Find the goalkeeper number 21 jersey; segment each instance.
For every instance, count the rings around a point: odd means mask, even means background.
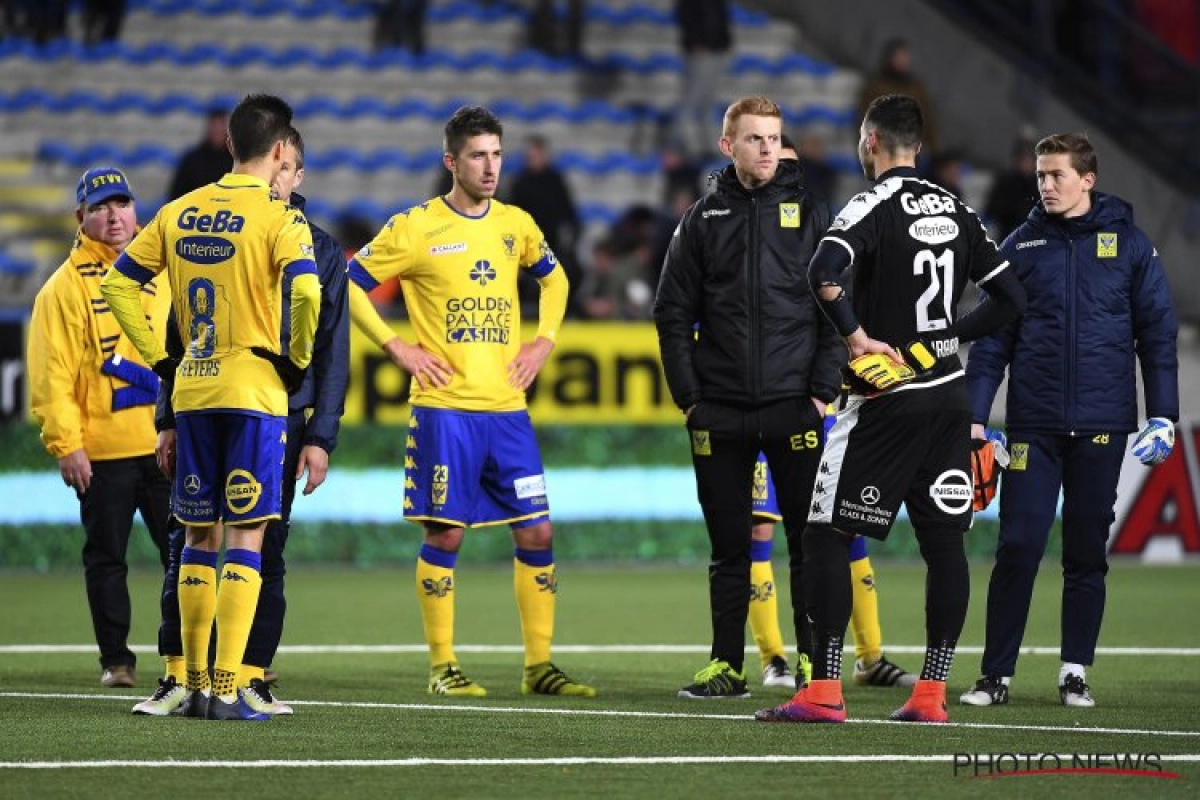
[[[980,285],[1007,266],[974,211],[946,189],[919,178],[915,169],[903,167],[887,171],[872,189],[856,195],[836,217],[824,239],[848,249],[853,264],[853,306],[855,315],[869,336],[898,347],[918,339],[926,340],[939,358],[936,368],[913,383],[939,384],[964,372],[957,357],[958,341],[953,331],[957,308],[968,279]]]

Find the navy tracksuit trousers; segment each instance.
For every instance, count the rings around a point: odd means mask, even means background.
[[[1107,541],[1114,518],[1117,486],[1127,440],[1126,434],[1076,436],[1009,431],[1009,441],[1013,462],[1003,474],[1000,491],[1000,531],[996,560],[990,579],[987,603],[986,642],[982,666],[984,676],[1013,677],[1029,613],[1034,583],[1054,519],[1060,487],[1063,495],[1061,657],[1064,662],[1092,665],[1104,611]]]
[[[297,485],[293,479],[298,465],[305,432],[305,414],[302,410],[289,413],[282,491],[282,518],[268,522],[263,541],[261,573],[262,585],[243,660],[244,664],[266,668],[271,665],[281,639],[286,608],[284,581],[286,570],[283,554],[290,527],[290,517]],[[181,555],[185,542],[185,528],[173,516],[169,539],[170,561],[164,580],[161,602],[161,622],[159,632],[159,654],[164,655],[183,655],[178,600],[178,581]]]

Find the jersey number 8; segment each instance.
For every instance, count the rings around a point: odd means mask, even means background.
[[[191,316],[189,328],[188,356],[194,359],[210,358],[216,349],[216,328],[213,316],[215,310],[216,292],[212,280],[200,278],[192,280],[188,285],[188,303]]]

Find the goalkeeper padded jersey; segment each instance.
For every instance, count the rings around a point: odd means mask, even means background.
[[[177,374],[172,402],[177,413],[201,410],[235,410],[286,416],[289,400],[271,364],[250,351],[251,346],[278,352],[281,333],[281,275],[316,274],[311,233],[304,213],[272,198],[268,184],[254,176],[231,173],[164,206],[127,248],[115,267],[131,279],[142,283],[166,269],[169,273],[173,305],[186,352]]]
[[[944,188],[919,178],[915,168],[897,167],[880,176],[874,187],[853,197],[834,221],[822,241],[833,242],[849,251],[854,269],[852,296],[854,314],[869,336],[898,347],[919,338],[929,342],[939,360],[934,369],[903,389],[914,389],[962,374],[957,339],[949,333],[958,317],[958,304],[968,280],[985,287],[986,283],[1008,267],[972,209]]]
[[[555,269],[557,261],[534,220],[522,209],[492,200],[484,214],[472,217],[461,213],[439,197],[393,216],[377,236],[350,261],[350,278],[367,291],[390,277],[400,277],[405,302],[419,345],[448,364],[454,374],[448,386],[422,390],[413,380],[411,399],[412,405],[473,411],[511,411],[526,408],[525,393],[509,384],[508,366],[520,350],[521,320],[518,292],[519,269],[528,269],[534,277],[543,278]]]

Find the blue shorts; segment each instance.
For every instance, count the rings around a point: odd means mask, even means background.
[[[283,463],[286,447],[287,417],[231,412],[182,413],[177,415],[177,459],[172,499],[173,513],[183,524],[206,525],[222,521],[228,524],[246,524],[280,517]]]
[[[764,454],[760,451],[754,470],[754,475],[752,489],[752,512],[756,522],[767,521],[777,522],[782,521],[782,515],[777,502],[773,480]],[[824,416],[823,437],[826,438],[836,419],[831,413]]]
[[[549,510],[542,461],[528,412],[469,412],[413,406],[407,438],[404,518],[418,522],[435,522],[458,527],[508,524],[521,528],[549,518]]]

